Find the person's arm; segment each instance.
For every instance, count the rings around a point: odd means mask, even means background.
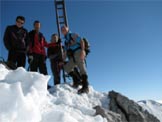
[[[28,53],[29,49],[29,34],[27,30],[25,30],[26,35],[25,40],[26,50]]]
[[[83,40],[80,41],[81,47],[81,55],[80,56],[81,60],[84,60],[86,55],[85,52],[85,45]]]
[[[10,50],[11,49],[11,45],[10,41],[11,41],[9,37],[10,37],[9,33],[9,29],[11,28],[7,27],[5,31],[3,39],[4,43],[5,46],[7,50]]]
[[[54,47],[59,45],[56,43],[49,43],[44,46],[48,48],[50,47]]]
[[[49,47],[47,42],[44,36],[42,37],[43,39],[43,46],[47,48]]]

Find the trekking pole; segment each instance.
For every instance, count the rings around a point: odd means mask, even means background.
[[[62,62],[64,60],[63,57],[63,49],[61,43],[61,39],[59,45],[61,54]],[[66,77],[65,73],[64,66],[62,66],[62,70],[64,83],[66,83]]]
[[[63,78],[65,84],[66,82],[66,77],[64,67],[62,68],[63,74]]]

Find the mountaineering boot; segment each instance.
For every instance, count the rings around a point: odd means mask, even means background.
[[[78,90],[78,94],[87,93],[89,92],[88,84],[89,86],[88,81],[88,76],[87,75],[83,75],[81,76],[82,80],[82,84],[83,84],[81,89]]]
[[[70,72],[69,74],[72,78],[73,79],[73,83],[72,87],[77,88],[78,88],[80,79],[78,78],[75,72]]]
[[[74,74],[76,75],[77,79],[77,81],[78,85],[82,85],[81,79],[82,81],[80,73],[78,70],[79,69],[75,67],[74,70]]]

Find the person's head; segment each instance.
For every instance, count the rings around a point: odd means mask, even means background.
[[[39,31],[41,26],[40,21],[37,20],[33,22],[35,23],[33,24],[34,28],[38,33]]]
[[[21,16],[17,16],[16,19],[16,26],[19,28],[23,27],[23,25],[25,22],[25,17]]]
[[[68,33],[69,29],[68,27],[64,25],[64,26],[61,27],[61,31],[63,35],[66,35]]]
[[[57,34],[52,34],[51,39],[52,44],[53,43],[57,43],[59,39]]]

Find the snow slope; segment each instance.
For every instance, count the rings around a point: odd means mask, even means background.
[[[24,68],[19,68],[15,71],[7,70],[4,66],[0,64],[0,122],[107,122],[107,120],[99,115],[95,116],[95,111],[93,108],[94,106],[99,105],[103,106],[104,108],[108,108],[108,103],[109,101],[106,93],[100,93],[96,91],[90,86],[90,92],[87,96],[87,94],[78,95],[77,90],[72,88],[68,85],[60,85],[52,89],[51,88],[52,95],[47,91],[46,86],[47,88],[47,83],[50,77],[39,74],[40,73],[28,72]]]
[[[146,110],[155,116],[161,121],[159,122],[162,122],[162,104],[159,103],[155,101],[151,100],[142,100],[144,101],[140,101],[137,103],[145,109],[143,110]]]

